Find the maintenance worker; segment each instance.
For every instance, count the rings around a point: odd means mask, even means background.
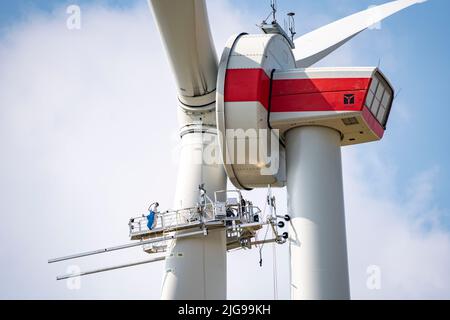
[[[155,227],[157,223],[157,219],[156,216],[159,205],[157,202],[151,205],[150,204],[149,210],[148,208],[149,213],[147,217],[147,226],[149,230],[153,230]]]
[[[229,208],[227,208],[226,211],[226,218],[227,216],[226,226],[230,226],[232,225],[232,221],[228,219],[230,218],[234,218],[235,216],[235,215],[231,209]]]

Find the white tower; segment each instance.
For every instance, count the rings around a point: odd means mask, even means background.
[[[291,238],[290,246],[291,262],[291,299],[350,299],[346,241],[345,217],[343,193],[340,143],[341,137],[339,132],[331,128],[316,126],[305,126],[289,130],[286,134],[287,146],[287,174],[288,210],[292,217],[292,226],[289,231]]]

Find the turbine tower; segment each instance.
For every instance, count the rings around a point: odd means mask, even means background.
[[[276,20],[276,2],[272,1],[272,22],[262,21],[260,34],[241,33],[231,36],[218,62],[210,30],[205,0],[149,0],[178,88],[178,117],[181,141],[181,153],[173,211],[159,212],[157,202],[150,206],[149,215],[129,219],[130,238],[139,242],[53,259],[51,263],[140,246],[148,253],[165,255],[148,260],[58,277],[57,280],[165,260],[162,299],[227,299],[227,250],[249,248],[268,242],[289,243],[291,299],[350,299],[341,157],[341,147],[381,140],[385,132],[394,97],[394,88],[377,67],[343,68],[312,68],[315,64],[364,30],[395,13],[424,0],[398,0],[370,8],[337,21],[295,39],[294,13],[289,13],[288,35]],[[274,210],[263,220],[261,210],[243,198],[240,190],[287,186],[288,216],[278,216]],[[265,225],[273,231],[273,239],[257,240],[257,232]],[[289,233],[278,233],[285,224],[278,219],[289,221]],[[238,190],[226,190],[227,177]],[[269,208],[275,209],[273,198],[269,197]],[[235,192],[236,198],[229,197],[230,192]]]

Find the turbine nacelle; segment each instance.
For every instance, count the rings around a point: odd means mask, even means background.
[[[358,144],[380,140],[384,134],[394,95],[392,86],[377,68],[321,68],[295,69],[295,59],[289,42],[282,34],[252,35],[241,34],[230,39],[222,57],[219,69],[217,101],[217,121],[222,158],[228,177],[237,188],[247,189],[270,186],[283,187],[286,181],[285,133],[293,128],[304,126],[318,126],[332,128],[340,133],[342,146]]]
[[[271,121],[272,128],[279,129],[282,135],[287,131],[295,127],[312,125],[333,128],[341,133],[341,146],[345,146],[377,141],[383,138],[394,97],[394,90],[382,73],[376,67],[358,68],[316,68],[289,70],[275,73],[273,79]]]

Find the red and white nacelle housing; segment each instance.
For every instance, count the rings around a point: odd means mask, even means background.
[[[393,99],[393,91],[392,87],[384,76],[377,68],[371,67],[364,68],[314,68],[291,70],[275,72],[273,77],[270,121],[273,128],[277,128],[283,133],[294,127],[309,125],[325,126],[338,130],[342,135],[341,146],[350,145],[380,140],[384,134]]]
[[[301,126],[323,126],[335,129],[341,133],[341,146],[357,144],[379,140],[383,137],[394,97],[394,90],[382,73],[376,67],[358,68],[318,68],[296,69],[294,57],[289,43],[281,34],[267,34],[253,35],[241,34],[230,39],[222,56],[219,68],[217,99],[217,123],[219,134],[219,142],[225,169],[229,178],[236,187],[246,189],[271,186],[285,186],[285,164],[284,133],[290,129]],[[280,144],[277,157],[251,159],[250,143],[266,143],[268,139],[280,139]],[[246,162],[236,161],[235,154],[236,139],[246,139]],[[244,138],[237,138],[229,133],[237,130],[246,131],[250,129],[258,133]],[[278,129],[279,133],[264,133],[270,129]],[[273,171],[261,170],[268,167],[274,167]],[[273,166],[273,161],[278,161],[277,165]]]

